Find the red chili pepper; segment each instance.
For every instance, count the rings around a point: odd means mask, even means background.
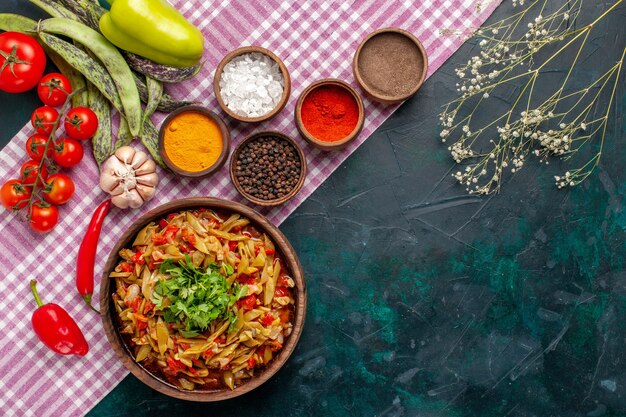
[[[273,255],[275,254],[275,250],[273,249],[265,249],[265,251],[266,255],[271,256],[269,255]]]
[[[96,209],[89,224],[88,228],[82,241],[78,252],[77,263],[76,286],[79,293],[87,304],[95,311],[98,311],[91,305],[91,301],[94,287],[94,266],[98,242],[103,222],[111,206],[111,200],[109,199],[99,205]]]
[[[236,242],[238,241],[229,241],[228,245],[229,251],[233,252],[235,248],[237,248],[238,243]]]
[[[89,347],[84,336],[77,324],[67,312],[60,306],[56,304],[43,304],[36,290],[36,280],[31,280],[30,285],[33,295],[39,308],[33,313],[31,321],[33,329],[41,341],[48,347],[59,354],[66,355],[73,354],[83,356],[88,353]]]
[[[165,219],[161,219],[159,222],[159,227],[163,229],[164,228],[168,226],[168,223]]]

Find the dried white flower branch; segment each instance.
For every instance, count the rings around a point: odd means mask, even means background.
[[[594,27],[624,0],[618,0],[591,24],[571,30],[569,22],[577,18],[584,0],[569,0],[555,11],[543,17],[548,0],[533,0],[524,10],[477,31],[480,53],[455,70],[460,82],[456,85],[459,97],[447,104],[440,116],[442,142],[453,141],[448,149],[456,163],[467,163],[464,169],[452,174],[472,194],[491,194],[500,190],[503,173],[509,170],[514,173],[521,169],[529,155],[534,155],[548,165],[551,155],[569,159],[601,132],[597,153],[584,165],[555,178],[557,187],[574,186],[585,180],[595,169],[601,158],[607,126],[626,54],[626,47],[619,61],[601,76],[579,91],[568,92],[570,78]],[[511,105],[506,107],[504,112],[482,127],[477,128],[472,125],[472,119],[479,109],[483,111],[494,90],[517,85],[520,79],[527,80]],[[565,51],[577,45],[578,49],[562,82],[553,84],[554,90],[547,99],[538,99],[535,87],[538,79],[545,74],[546,66]],[[606,89],[611,94],[606,110],[600,118],[595,116],[599,101]],[[522,29],[522,23],[531,11],[539,9],[538,16]],[[489,136],[493,137],[486,146],[488,150],[479,150]],[[515,6],[524,6],[524,0],[513,0]],[[544,58],[539,52],[551,52]],[[464,111],[473,105],[471,112]]]

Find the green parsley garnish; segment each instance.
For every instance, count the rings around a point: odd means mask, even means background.
[[[187,256],[185,261],[175,263],[169,259],[160,265],[160,273],[170,275],[171,279],[157,282],[152,295],[152,301],[158,309],[164,312],[163,319],[169,323],[179,322],[184,325],[185,329],[179,329],[183,337],[194,337],[207,330],[210,324],[217,319],[228,319],[232,327],[237,320],[237,316],[232,309],[238,299],[247,294],[247,286],[229,285],[225,276],[219,273],[220,267],[214,263],[204,271],[195,266]],[[233,271],[231,266],[226,264],[226,272]],[[169,305],[163,306],[165,299],[169,299]]]

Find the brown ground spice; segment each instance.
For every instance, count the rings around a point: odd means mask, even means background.
[[[418,47],[408,38],[398,33],[381,33],[369,39],[362,47],[357,64],[364,82],[377,95],[396,97],[407,95],[416,87],[420,80],[424,65],[422,56]]]

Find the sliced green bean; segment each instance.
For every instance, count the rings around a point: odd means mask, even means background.
[[[149,152],[155,161],[162,167],[167,169],[167,168],[163,161],[159,152],[158,145],[159,136],[158,131],[153,123],[150,119],[147,119],[143,126],[141,136],[141,140],[143,144]]]
[[[86,53],[72,44],[53,35],[48,34],[40,31],[39,36],[41,41],[56,53],[71,66],[85,76],[85,78],[95,86],[112,104],[118,111],[123,111],[122,103],[114,81],[106,69],[97,61],[92,58]]]
[[[72,20],[79,21],[77,15],[54,0],[27,0],[31,3],[47,13],[53,17],[67,18]]]
[[[129,126],[132,135],[138,135],[141,129],[142,112],[139,94],[134,82],[131,71],[119,51],[100,34],[92,29],[80,23],[60,18],[50,18],[39,23],[40,32],[62,35],[81,43],[97,56],[112,77],[117,89]]]
[[[2,13],[0,16],[0,30],[5,31],[9,31],[25,33],[36,33],[37,29],[37,22],[33,20],[23,16],[15,14],[6,13]]]
[[[110,105],[108,101],[93,84],[88,85],[89,108],[98,116],[98,129],[92,140],[92,145],[94,157],[99,166],[111,155],[113,147],[111,116],[111,112]]]
[[[146,120],[154,113],[158,106],[161,100],[163,93],[163,83],[152,78],[146,75],[146,83],[148,90],[148,101],[144,110],[143,122],[145,126]]]

